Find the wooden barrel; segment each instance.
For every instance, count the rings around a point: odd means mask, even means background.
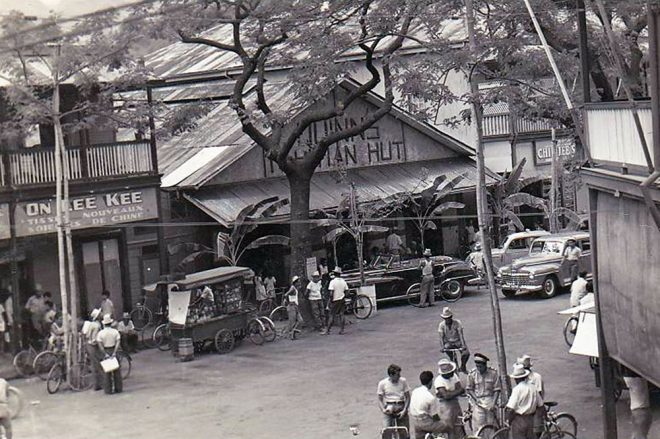
[[[194,357],[194,351],[193,342],[191,338],[180,338],[178,344],[178,355],[181,361],[191,361]]]

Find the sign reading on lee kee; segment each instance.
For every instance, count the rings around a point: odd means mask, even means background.
[[[72,229],[90,228],[157,218],[156,188],[149,188],[97,194],[72,198],[69,203],[70,218]],[[57,232],[56,211],[56,205],[53,199],[17,203],[15,214],[16,236],[27,236]]]

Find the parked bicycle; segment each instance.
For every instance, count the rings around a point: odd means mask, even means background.
[[[564,325],[563,331],[564,339],[566,343],[569,347],[572,347],[577,331],[579,319],[578,316],[575,315],[568,318]]]
[[[455,302],[462,298],[464,287],[461,281],[457,279],[447,279],[438,284],[434,284],[434,294],[436,299],[441,299],[450,302]],[[420,300],[421,283],[414,283],[407,289],[406,296],[410,305],[417,307],[421,307]]]
[[[539,439],[573,439],[577,438],[577,422],[573,415],[566,413],[556,413],[549,409],[558,405],[558,402],[544,402],[546,412],[544,420],[544,428]],[[509,439],[510,427],[504,426],[493,435],[490,439]]]
[[[165,312],[159,311],[153,312],[148,305],[148,297],[145,292],[142,296],[142,300],[136,304],[130,314],[131,319],[136,330],[140,331],[153,324],[163,323],[163,319],[166,314]],[[152,304],[154,309],[159,309],[160,305],[158,298],[157,303]]]
[[[48,374],[46,382],[46,389],[49,394],[54,394],[59,391],[63,383],[67,382],[71,389],[75,391],[81,391],[86,390],[92,387],[94,377],[92,368],[89,361],[75,362],[67,372],[66,357],[63,352],[57,355],[57,361],[52,367]]]
[[[38,354],[44,351],[48,347],[47,338],[37,343],[36,348],[32,343],[28,345],[28,348],[22,350],[15,355],[13,359],[13,365],[19,376],[24,377],[31,376],[34,372],[33,365],[34,361]]]

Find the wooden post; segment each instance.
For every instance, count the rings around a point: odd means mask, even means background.
[[[503,391],[501,397],[506,400],[510,392],[501,316],[498,293],[496,288],[491,249],[491,244],[489,227],[490,223],[487,207],[487,199],[485,173],[485,161],[483,147],[482,114],[482,109],[479,100],[479,94],[478,85],[474,77],[470,77],[471,92],[476,123],[477,133],[476,157],[478,178],[476,192],[478,220],[479,229],[482,237],[482,252],[486,271],[491,302],[492,321],[497,353],[498,372],[501,378]],[[473,53],[476,48],[474,21],[474,13],[472,0],[465,0],[466,10],[466,17],[470,47]]]
[[[552,143],[551,150],[551,180],[550,201],[549,224],[551,233],[558,233],[557,220],[555,213],[557,208],[557,193],[558,181],[557,158],[556,149],[557,151],[557,143],[555,129],[552,127],[551,132]]]

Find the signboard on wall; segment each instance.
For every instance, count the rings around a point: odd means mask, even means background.
[[[537,165],[552,164],[553,145],[552,141],[539,142],[534,142],[535,164]],[[576,151],[575,144],[572,139],[560,139],[555,146],[555,151],[556,157],[564,159],[570,159],[574,157]]]
[[[72,229],[81,229],[154,219],[158,217],[156,188],[145,188],[120,191],[81,196],[71,198],[68,206]],[[56,211],[56,204],[54,199],[18,202],[15,211],[15,217],[16,237],[53,233],[57,232]]]
[[[10,213],[9,204],[5,203],[0,204],[0,239],[8,239],[11,237],[10,224]]]

